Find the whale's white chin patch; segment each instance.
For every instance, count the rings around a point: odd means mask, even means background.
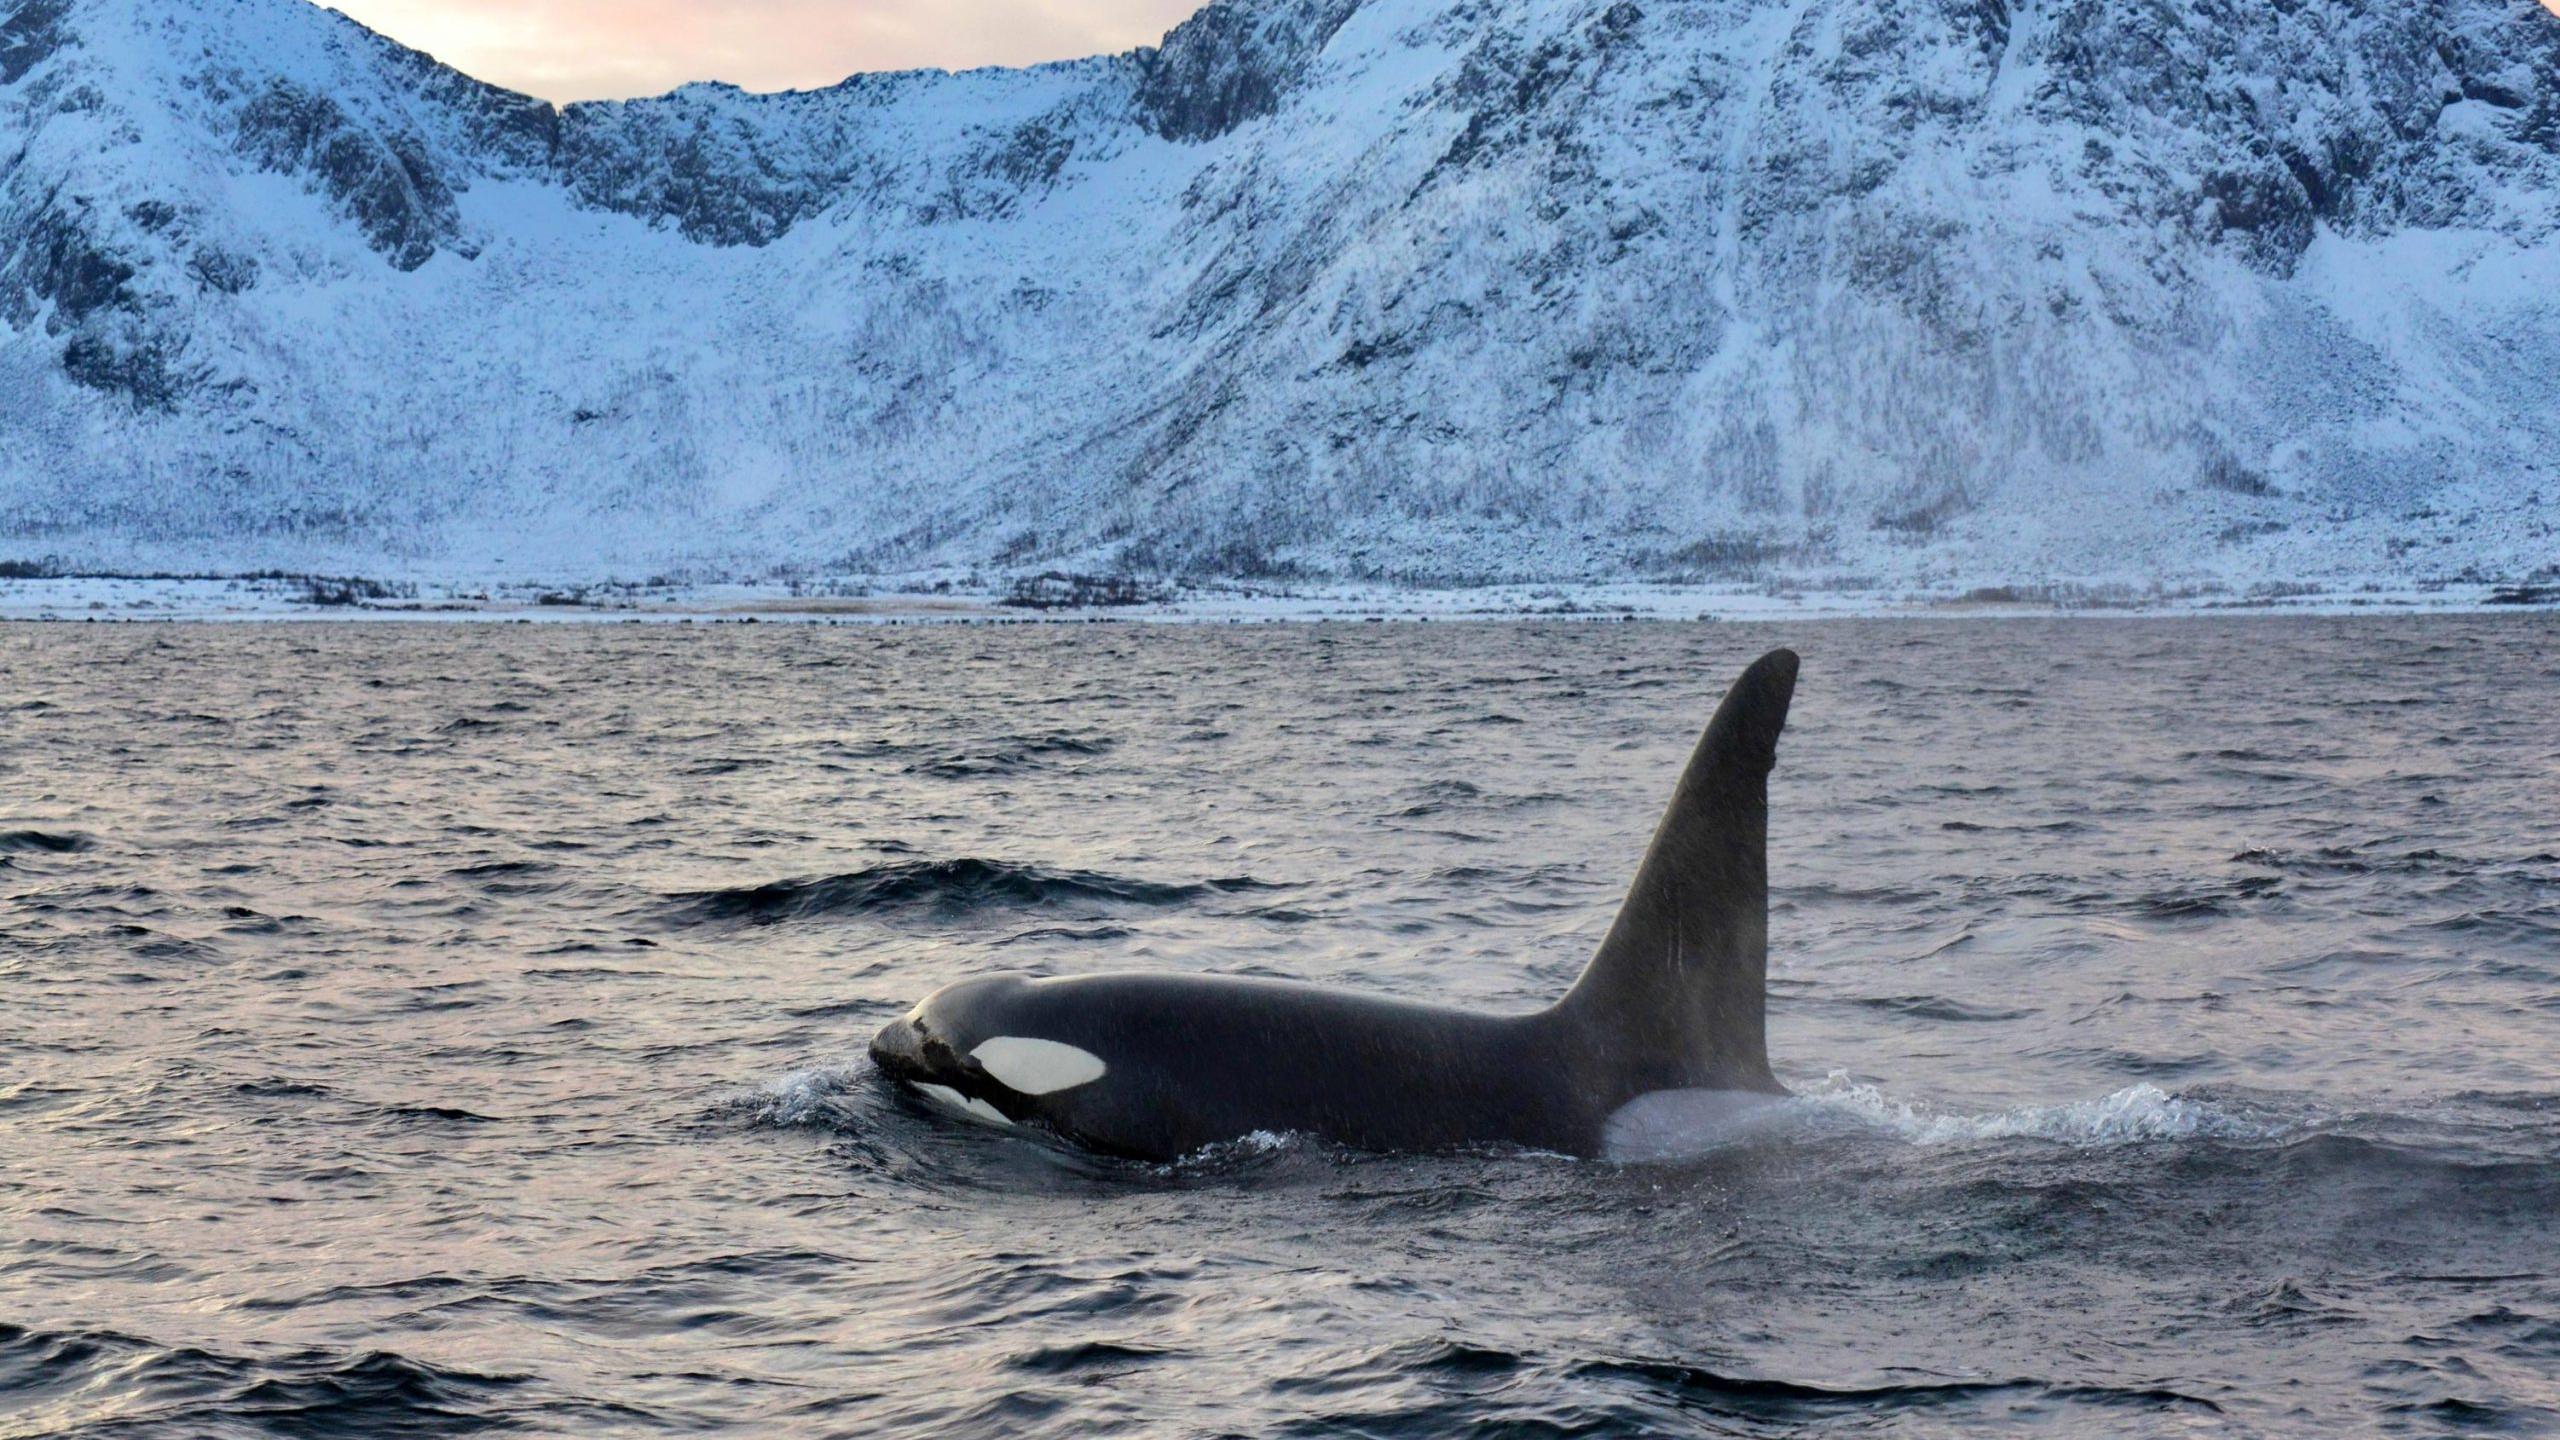
[[[983,1099],[965,1096],[953,1088],[927,1082],[915,1081],[910,1083],[919,1091],[938,1103],[965,1115],[1001,1126],[1010,1127],[1015,1123]]]
[[[1107,1066],[1099,1057],[1078,1047],[1044,1039],[1002,1035],[983,1042],[971,1052],[973,1058],[993,1079],[1022,1095],[1044,1095],[1088,1083],[1106,1074]]]

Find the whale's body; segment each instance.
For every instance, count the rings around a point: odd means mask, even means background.
[[[1768,1068],[1765,1045],[1767,783],[1798,667],[1792,651],[1766,654],[1737,680],[1699,742],[1610,932],[1570,993],[1544,1011],[1490,1015],[1287,981],[1140,973],[1041,979],[1003,973],[940,989],[873,1039],[871,1053],[882,1070],[946,1105],[997,1123],[1033,1126],[1103,1152],[1161,1161],[1256,1132],[1301,1132],[1372,1150],[1431,1150],[1497,1142],[1596,1156],[1631,1103],[1667,1092],[1783,1093]]]

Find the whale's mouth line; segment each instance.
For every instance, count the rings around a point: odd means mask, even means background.
[[[940,1090],[1003,1112],[1002,1100],[1013,1098],[973,1060],[933,1033],[918,1016],[911,1016],[894,1023],[875,1040],[871,1058],[879,1072],[925,1099],[935,1098],[930,1092]]]
[[[902,1069],[883,1066],[883,1073],[895,1084],[916,1099],[937,1101],[956,1096],[965,1109],[969,1101],[1004,1114],[998,1101],[1002,1096],[994,1087],[981,1083],[974,1077],[920,1068]],[[1003,1116],[1010,1123],[1023,1123],[1008,1115]]]

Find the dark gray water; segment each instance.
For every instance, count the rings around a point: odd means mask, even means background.
[[[0,627],[0,1435],[887,1434],[951,1435],[2330,1434],[2560,1430],[2560,640],[2548,618],[2473,619],[1165,628]],[[1773,1059],[1804,1099],[1777,1133],[1658,1164],[1612,1165],[1525,1154],[1382,1158],[1261,1140],[1163,1169],[1096,1160],[942,1118],[887,1090],[858,1057],[869,1032],[941,981],[992,969],[1166,968],[1301,976],[1475,1006],[1533,1007],[1562,989],[1600,933],[1696,728],[1738,665],[1782,641],[1806,662],[1773,793]]]

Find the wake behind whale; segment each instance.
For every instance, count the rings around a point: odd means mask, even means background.
[[[1796,654],[1780,648],[1755,661],[1735,682],[1697,745],[1611,929],[1577,983],[1554,1005],[1529,1015],[1489,1015],[1298,983],[1235,977],[1129,974],[1047,979],[1000,973],[940,989],[873,1039],[870,1052],[881,1070],[951,1108],[994,1123],[1032,1126],[1105,1153],[1162,1161],[1253,1132],[1302,1132],[1370,1150],[1431,1150],[1500,1142],[1587,1156],[1608,1153],[1613,1130],[1642,1129],[1672,1096],[1693,1112],[1700,1096],[1739,1116],[1782,1090],[1769,1069],[1765,1044],[1767,782],[1797,676]]]

